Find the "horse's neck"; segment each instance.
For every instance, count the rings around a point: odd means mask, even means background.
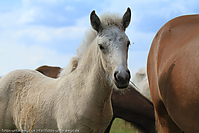
[[[106,72],[102,66],[102,62],[100,58],[100,52],[95,45],[91,45],[83,56],[81,60],[79,61],[77,69],[77,73],[79,74],[78,78],[79,77],[81,76],[81,80],[84,80],[81,82],[84,82],[84,88],[82,89],[86,89],[83,91],[86,91],[90,93],[94,99],[93,100],[99,104],[101,102],[103,102],[109,97],[112,90],[112,83],[110,77],[107,72]]]
[[[58,100],[64,101],[59,104],[63,104],[63,106],[69,106],[69,108],[71,108],[75,109],[75,111],[73,110],[71,115],[75,112],[78,114],[73,117],[77,116],[81,116],[78,121],[84,123],[92,129],[96,129],[97,128],[99,129],[106,126],[109,122],[111,117],[112,117],[111,96],[112,90],[112,83],[110,77],[107,73],[103,68],[101,63],[102,63],[99,57],[100,56],[99,54],[96,46],[90,46],[86,52],[82,56],[78,63],[78,65],[76,69],[68,75],[59,78],[60,80],[60,85],[59,89],[65,89],[67,90],[61,92],[67,92],[59,94]],[[65,114],[65,109],[64,112]]]

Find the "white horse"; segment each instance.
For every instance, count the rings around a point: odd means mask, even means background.
[[[87,34],[88,38],[80,46],[77,53],[78,59],[78,65],[71,73],[71,68],[72,64],[69,63],[68,67],[64,70],[59,78],[55,79],[50,78],[43,75],[38,72],[30,70],[15,70],[2,77],[0,81],[0,132],[13,132],[13,130],[18,129],[21,131],[44,132],[75,132],[75,131],[83,133],[101,133],[105,131],[112,117],[111,96],[112,88],[115,87],[120,89],[125,88],[128,86],[130,78],[130,73],[127,67],[127,63],[128,49],[130,42],[125,32],[125,30],[129,25],[131,17],[131,12],[129,7],[123,16],[123,18],[116,14],[105,14],[100,18],[96,15],[94,10],[90,15],[90,19],[93,30]],[[70,67],[70,72],[66,69]]]
[[[149,85],[147,75],[146,68],[144,67],[142,68],[140,68],[133,76],[131,80],[134,81],[132,82],[136,84],[135,85],[139,88],[138,91],[150,100],[152,101],[150,93]]]

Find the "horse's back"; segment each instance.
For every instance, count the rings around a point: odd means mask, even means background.
[[[39,94],[37,98],[35,93],[35,95],[34,96],[34,92],[38,92],[39,88],[39,84],[43,84],[41,83],[46,82],[51,79],[49,78],[44,76],[38,72],[31,70],[15,70],[2,77],[0,81],[0,129],[16,129],[17,125],[19,129],[19,119],[23,120],[21,122],[25,120],[26,119],[21,117],[23,114],[18,115],[20,114],[17,113],[22,113],[26,114],[28,112],[27,108],[31,108],[30,107],[26,107],[23,105],[29,105],[26,103],[30,103],[32,97],[32,101],[38,100]],[[19,116],[22,118],[18,118],[15,116]],[[33,106],[35,105],[31,105],[29,106]],[[35,84],[35,86],[32,85]]]
[[[147,70],[148,74],[150,88],[153,101],[156,106],[158,105],[160,101],[164,104],[169,114],[177,125],[182,129],[187,132],[194,131],[199,131],[199,127],[194,125],[199,125],[199,103],[198,99],[199,95],[199,76],[198,72],[199,68],[199,52],[198,54],[199,46],[199,15],[190,15],[188,16],[182,16],[174,19],[165,24],[159,31],[156,35],[152,43],[148,58]]]
[[[11,91],[12,92],[16,91],[15,89],[19,89],[17,88],[20,86],[25,86],[25,84],[30,84],[32,82],[45,82],[43,81],[51,79],[48,77],[46,77],[40,73],[36,71],[32,70],[24,69],[20,69],[22,70],[15,70],[10,72],[6,75],[1,78],[0,83],[0,92],[1,92],[0,94],[9,95]],[[18,91],[20,90],[16,90]]]

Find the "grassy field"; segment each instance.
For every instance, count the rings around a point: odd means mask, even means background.
[[[140,132],[136,132],[136,128],[134,128],[134,127],[129,124],[131,123],[125,123],[125,121],[121,119],[116,118],[113,123],[111,130],[111,133],[142,133]]]

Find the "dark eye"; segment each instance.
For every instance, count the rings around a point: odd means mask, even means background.
[[[100,44],[98,44],[98,45],[100,49],[100,50],[104,50],[104,47]]]
[[[129,47],[130,43],[130,41],[127,42],[127,47]]]

